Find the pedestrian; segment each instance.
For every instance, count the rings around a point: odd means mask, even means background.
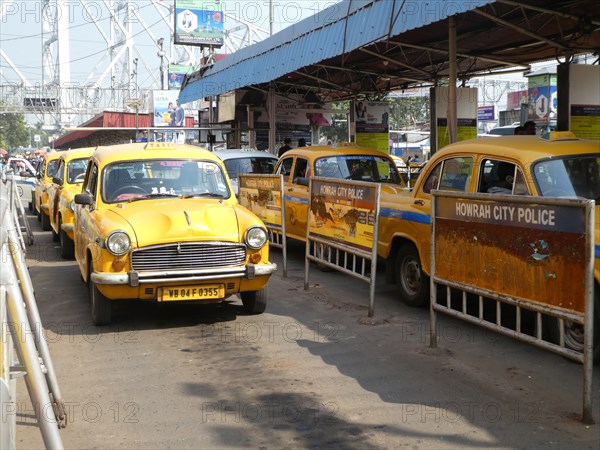
[[[284,145],[278,149],[278,157],[280,157],[286,152],[292,148],[290,144],[291,144],[291,139],[289,138],[285,138],[284,141]]]
[[[527,135],[536,135],[536,125],[534,121],[528,121],[523,124],[524,134]]]
[[[304,138],[300,138],[298,141],[298,147],[306,147],[306,140]]]

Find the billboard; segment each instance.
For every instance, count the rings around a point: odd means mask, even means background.
[[[171,90],[156,90],[152,92],[151,101],[151,109],[153,117],[152,123],[154,127],[185,127],[185,112],[182,106],[178,104],[177,100],[179,95],[179,91]]]
[[[224,21],[223,6],[220,1],[196,0],[175,0],[175,25],[174,44],[221,47],[224,42]]]
[[[192,66],[187,65],[169,64],[168,69],[168,89],[180,89],[185,75],[192,72]]]
[[[389,154],[389,112],[390,110],[388,101],[376,102],[371,102],[355,101],[354,105],[356,128],[356,143],[360,146],[376,149]]]

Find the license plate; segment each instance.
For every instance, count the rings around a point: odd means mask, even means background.
[[[202,286],[184,286],[166,287],[162,288],[161,296],[160,296],[159,301],[181,301],[194,300],[217,299],[224,298],[224,285],[204,285]]]

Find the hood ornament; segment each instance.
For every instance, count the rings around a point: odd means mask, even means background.
[[[191,226],[191,219],[188,213],[186,212],[188,211],[185,211],[183,212],[186,218],[187,223]]]

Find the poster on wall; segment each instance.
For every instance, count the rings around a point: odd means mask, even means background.
[[[553,118],[556,116],[557,105],[557,94],[556,75],[552,74],[546,74],[537,76],[531,76],[528,81],[528,119],[535,121],[538,126],[548,126]]]
[[[174,44],[187,45],[221,47],[224,43],[224,22],[223,5],[221,1],[195,0],[175,0],[175,23]]]
[[[151,109],[153,116],[153,127],[185,127],[185,110],[177,101],[179,95],[179,91],[171,90],[157,90],[152,92],[152,100]]]
[[[478,95],[476,88],[457,88],[457,103],[456,107],[457,117],[457,141],[477,138],[477,125],[478,109],[477,105]],[[437,140],[436,141],[438,151],[450,143],[450,133],[448,127],[448,120],[447,116],[449,99],[448,87],[435,87],[435,97],[436,103],[435,110],[437,113],[435,124],[436,123]]]
[[[371,148],[381,151],[385,153],[389,153],[389,102],[379,102],[355,101],[354,106],[356,130],[356,142],[359,146]]]
[[[583,139],[600,140],[600,105],[583,105],[571,104],[570,111],[570,130],[579,138]]]

